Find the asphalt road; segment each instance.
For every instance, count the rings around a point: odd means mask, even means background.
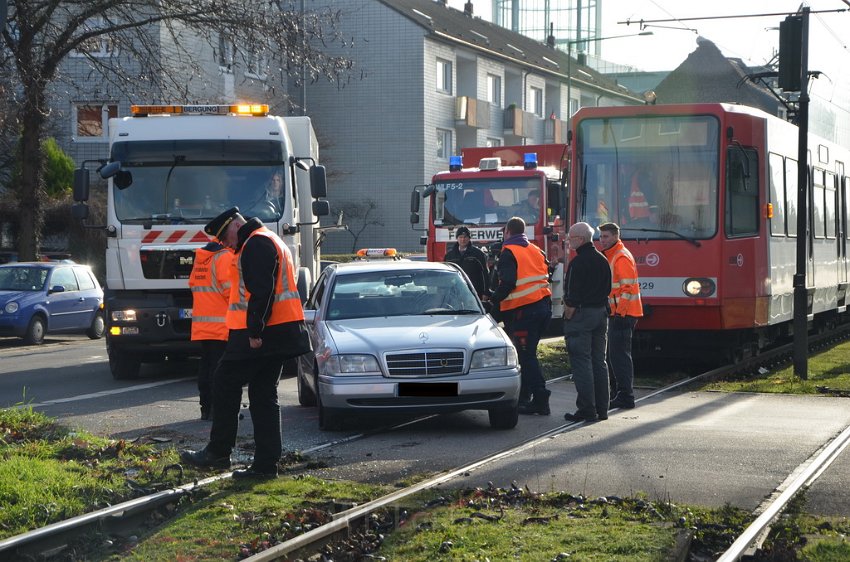
[[[589,495],[630,495],[643,491],[650,499],[718,506],[728,503],[751,510],[784,481],[787,476],[850,423],[850,401],[840,398],[682,392],[671,392],[642,401],[635,410],[615,412],[606,422],[580,426],[539,442],[517,454],[454,479],[447,486],[485,486],[489,480],[501,487],[513,481],[537,491],[562,490]],[[171,442],[179,448],[204,445],[210,424],[199,419],[194,361],[143,367],[142,379],[116,382],[109,373],[104,343],[83,337],[51,338],[46,345],[25,347],[13,340],[0,340],[0,407],[26,403],[70,426],[117,438]],[[485,412],[469,412],[433,417],[384,432],[377,421],[364,422],[339,432],[318,431],[316,409],[298,407],[294,379],[285,377],[279,386],[285,449],[303,451],[328,466],[314,471],[319,476],[391,483],[416,475],[431,474],[465,465],[563,424],[562,413],[574,410],[574,385],[568,381],[552,383],[552,416],[522,416],[516,430],[491,430]],[[808,493],[809,509],[816,513],[850,516],[850,453],[847,449]],[[247,411],[240,427],[240,443],[250,443],[250,416]],[[375,430],[367,438],[349,441],[350,436]]]

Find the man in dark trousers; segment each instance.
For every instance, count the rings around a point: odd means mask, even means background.
[[[487,256],[481,249],[471,244],[470,229],[462,225],[455,232],[456,243],[450,247],[443,261],[457,264],[466,273],[473,285],[479,297],[485,297],[489,295],[489,274],[487,266]]]
[[[231,278],[231,290],[226,321],[229,331],[227,346],[214,382],[213,405],[213,421],[208,445],[200,451],[183,451],[180,456],[184,461],[207,467],[229,467],[231,451],[236,442],[239,411],[243,385],[248,384],[249,406],[254,431],[255,451],[253,464],[247,469],[234,471],[233,478],[269,478],[277,476],[277,466],[282,450],[277,387],[284,361],[310,351],[310,345],[298,292],[296,274],[290,252],[282,240],[255,218],[246,221],[236,208],[230,208],[205,226],[205,231],[236,252]]]
[[[229,333],[225,320],[229,302],[231,269],[233,254],[228,248],[212,240],[206,246],[196,249],[189,284],[193,298],[193,309],[191,331],[191,340],[200,342],[203,350],[199,364],[198,381],[201,420],[211,420],[212,396],[214,374],[224,353]]]
[[[550,415],[549,401],[550,391],[545,388],[545,383],[537,356],[538,343],[550,320],[552,307],[548,265],[544,252],[528,240],[525,234],[525,223],[521,217],[512,217],[506,224],[502,249],[497,265],[499,283],[492,296],[493,307],[504,322],[505,330],[516,347],[521,368],[521,384],[519,414]],[[532,400],[525,401],[530,395]]]
[[[599,226],[602,250],[611,267],[612,275],[612,289],[609,299],[610,316],[608,320],[608,361],[612,379],[610,383],[613,395],[609,408],[634,409],[635,403],[633,386],[634,372],[632,356],[632,338],[634,329],[639,318],[644,315],[640,296],[638,274],[635,259],[620,239],[620,227],[615,223],[606,223]]]
[[[575,413],[566,413],[564,417],[568,422],[604,420],[608,418],[609,392],[608,371],[606,361],[608,298],[611,288],[611,270],[607,260],[593,245],[593,228],[587,223],[579,222],[569,228],[569,247],[577,253],[569,262],[565,275],[565,291],[564,332],[577,394]]]

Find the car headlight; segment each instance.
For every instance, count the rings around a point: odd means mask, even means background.
[[[479,350],[473,353],[470,369],[480,369],[498,367],[517,367],[517,356],[515,348],[511,347],[502,347],[500,348],[495,348]]]
[[[4,311],[9,314],[13,314],[17,312],[19,309],[19,305],[16,301],[11,301],[6,304],[4,308]]]
[[[364,374],[379,373],[380,369],[377,360],[374,356],[365,354],[361,355],[348,354],[331,356],[326,363],[326,373],[330,375],[357,375]]]
[[[710,297],[716,292],[716,285],[711,279],[703,278],[688,278],[683,284],[683,290],[685,294],[691,297]]]
[[[116,311],[112,311],[111,316],[113,321],[124,322],[136,322],[136,310],[118,310]]]

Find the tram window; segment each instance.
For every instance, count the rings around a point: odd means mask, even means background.
[[[785,221],[786,217],[785,208],[786,195],[785,190],[785,164],[783,158],[777,154],[769,154],[769,161],[770,185],[770,202],[773,212],[770,221],[771,234],[775,236],[785,236],[786,232],[786,225]]]
[[[729,148],[727,155],[726,184],[727,188],[725,227],[727,236],[734,237],[758,234],[759,219],[758,194],[758,160],[757,153],[753,150],[735,146]]]
[[[785,164],[785,182],[786,186],[785,193],[787,223],[787,232],[789,236],[796,237],[797,231],[797,207],[798,197],[797,188],[798,184],[797,177],[798,172],[797,167],[797,161],[790,159],[786,159]]]
[[[814,238],[825,238],[825,201],[824,177],[823,170],[815,169],[813,174],[814,180],[814,185],[812,191],[812,227]]]
[[[836,216],[835,212],[836,204],[835,175],[831,173],[826,173],[825,205],[825,215],[826,237],[832,239],[836,237]]]

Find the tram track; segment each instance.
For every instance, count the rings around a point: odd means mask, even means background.
[[[560,434],[580,429],[587,421],[563,424],[459,467],[447,471],[367,503],[334,515],[333,520],[248,558],[252,561],[285,559],[317,551],[321,546],[374,523],[376,513],[389,508],[422,491],[441,485],[484,466],[524,452],[543,444]],[[222,474],[161,491],[50,525],[0,541],[0,559],[42,559],[58,552],[74,538],[94,529],[124,527],[169,504],[173,504],[213,483],[230,478],[232,472]],[[771,522],[782,513],[782,509],[801,487],[810,485],[850,443],[849,427],[794,472],[757,511],[758,518],[723,556],[722,560],[737,560],[755,542],[764,535]],[[685,378],[638,398],[635,402],[642,402],[667,392],[697,383],[717,379],[734,372],[753,370],[765,365],[773,366],[788,361],[793,348],[789,345],[779,347],[732,365],[727,365]],[[437,416],[424,416],[407,422],[326,442],[301,451],[303,456],[339,445],[367,439],[419,423]],[[845,329],[840,334],[832,333],[810,337],[810,347],[817,349],[833,343],[839,338],[846,339],[850,331]]]

